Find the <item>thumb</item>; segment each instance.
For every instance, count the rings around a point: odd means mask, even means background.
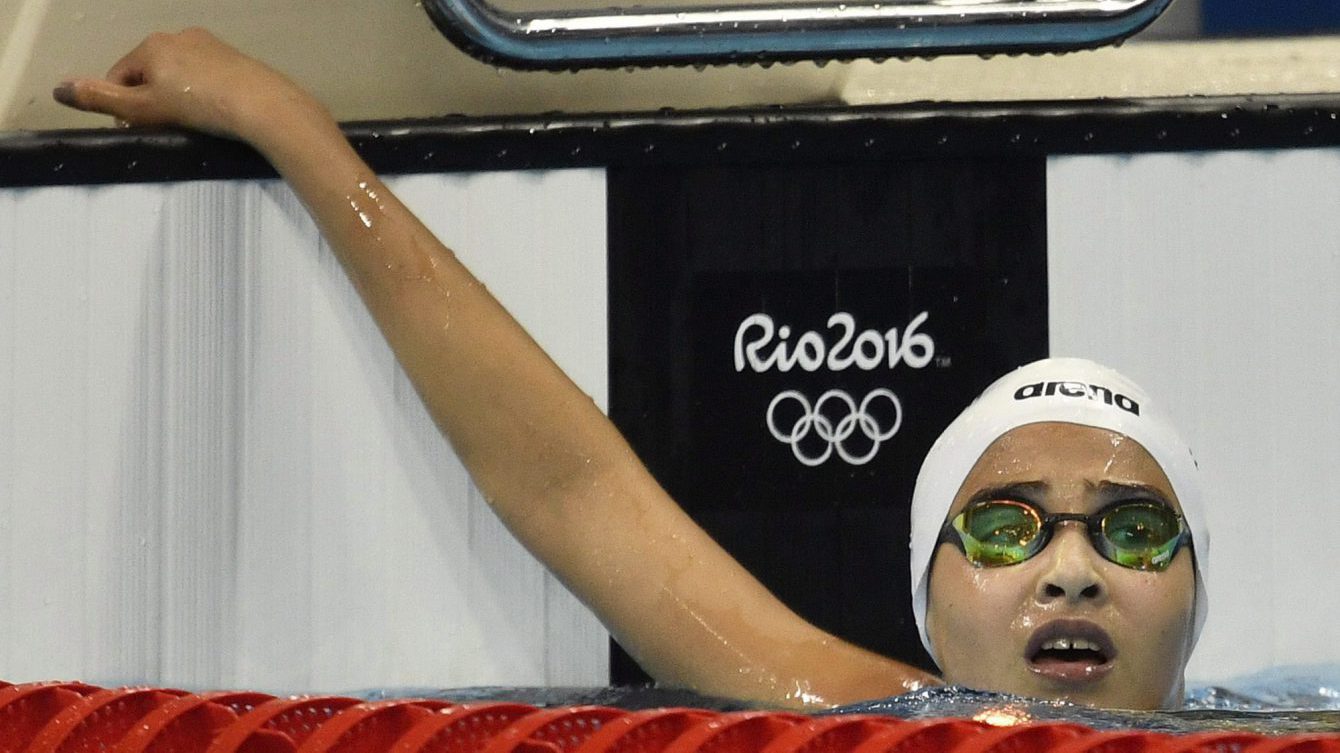
[[[53,97],[60,103],[78,110],[107,114],[131,124],[151,124],[158,120],[153,112],[148,99],[139,87],[125,86],[99,79],[76,79],[63,82],[53,90]]]

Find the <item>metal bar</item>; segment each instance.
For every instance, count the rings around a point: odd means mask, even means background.
[[[508,12],[482,0],[423,0],[423,6],[442,32],[459,47],[487,62],[519,68],[566,69],[634,66],[735,64],[937,55],[951,53],[1045,53],[1090,48],[1122,40],[1156,19],[1171,0],[898,0],[894,2],[823,2],[653,8],[606,8],[590,11]]]

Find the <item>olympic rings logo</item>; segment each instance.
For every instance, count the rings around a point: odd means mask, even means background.
[[[901,428],[902,410],[898,397],[889,389],[877,388],[868,394],[858,405],[852,396],[840,389],[833,389],[823,393],[813,405],[797,390],[787,390],[774,397],[767,410],[766,418],[768,429],[778,441],[789,444],[795,457],[804,465],[814,467],[821,465],[835,452],[846,462],[853,465],[864,465],[874,458],[883,443],[893,437]],[[776,414],[779,406],[789,401],[799,403],[801,414],[787,432],[778,426]],[[892,425],[885,429],[870,411],[876,400],[888,401],[893,409]],[[854,454],[847,448],[847,441],[859,430],[871,446],[861,454]],[[803,450],[801,444],[812,431],[817,438],[816,446],[826,442],[826,447],[816,455]],[[827,415],[824,409],[831,405],[841,406],[841,417]]]

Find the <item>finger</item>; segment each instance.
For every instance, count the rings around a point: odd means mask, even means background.
[[[124,59],[111,68],[106,76],[107,81],[124,86],[138,86],[146,83],[146,75],[145,68],[136,60],[132,61]]]
[[[161,47],[164,35],[156,33],[145,38],[132,50],[115,63],[109,70],[105,77],[108,81],[127,86],[135,86],[145,82],[148,63],[152,58],[155,50]]]

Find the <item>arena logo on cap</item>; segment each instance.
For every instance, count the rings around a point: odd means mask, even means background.
[[[1137,401],[1106,386],[1070,381],[1048,381],[1034,383],[1022,386],[1014,394],[1014,399],[1018,401],[1045,396],[1056,396],[1085,399],[1102,402],[1108,405],[1113,405],[1136,416],[1140,415],[1140,406]]]

